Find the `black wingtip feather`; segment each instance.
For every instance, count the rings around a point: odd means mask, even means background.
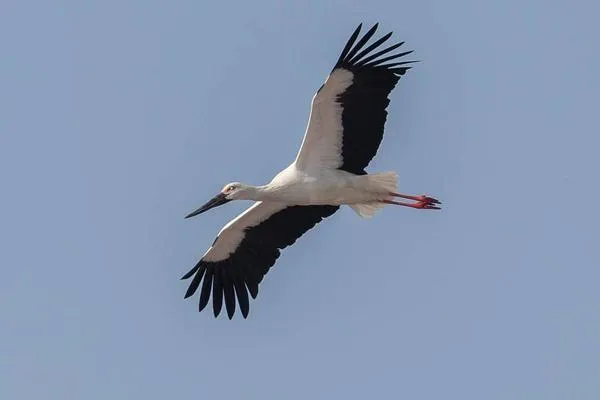
[[[199,302],[199,312],[203,310],[208,303],[212,287],[213,273],[212,269],[207,269],[204,279],[201,291]]]
[[[236,295],[240,309],[245,320],[247,318],[249,311],[249,303],[248,294],[245,286],[243,280],[239,279],[234,280],[234,284]]]
[[[181,280],[185,280],[188,279],[199,269],[202,264],[202,262],[200,261],[188,272],[183,276],[179,279]]]
[[[389,32],[374,42],[367,46],[368,41],[373,37],[379,25],[377,22],[363,36],[359,38],[360,29],[355,30],[353,34],[348,41],[334,67],[334,71],[337,68],[343,68],[355,73],[365,70],[369,70],[379,66],[386,62],[406,55],[412,53],[411,51],[391,55],[384,58],[380,57],[389,53],[404,44],[404,42],[397,43],[371,54],[370,53],[378,48],[392,36],[393,32]],[[398,73],[397,69],[393,69],[386,65],[385,67],[379,70],[384,70],[397,76],[404,74],[407,69],[401,69]]]
[[[223,283],[224,291],[224,295],[227,314],[230,320],[232,319],[235,312],[235,296],[234,291],[233,282],[230,278],[225,278]]]
[[[365,58],[357,62],[355,65],[359,67],[365,65],[371,61],[400,47],[405,43],[403,42],[399,42],[384,49]]]
[[[343,61],[346,62],[351,62],[348,60],[351,60],[354,56],[368,41],[375,33],[378,27],[378,23],[376,23],[364,36],[360,39],[349,53],[344,57]]]
[[[366,67],[373,67],[394,59],[413,53],[414,49],[409,51],[403,52],[379,59],[374,60],[366,64],[363,65]]]
[[[259,288],[258,283],[257,281],[253,281],[249,280],[245,282],[248,289],[248,291],[253,299],[256,299],[257,295],[258,297]]]
[[[392,32],[389,32],[389,33],[385,35],[381,38],[367,47],[349,61],[350,64],[353,64],[360,60],[363,57],[374,49],[378,47],[386,41],[392,36]]]
[[[221,275],[219,271],[215,271],[214,273],[212,293],[213,305],[213,313],[216,319],[219,314],[222,308],[223,294],[223,289],[221,281]]]
[[[337,62],[336,61],[336,66],[341,63],[344,58],[345,58],[347,53],[349,52],[355,41],[360,33],[362,27],[362,23],[360,23],[351,36],[343,49]]]
[[[202,263],[201,267],[196,274],[193,279],[188,288],[184,297],[184,299],[189,297],[193,295],[196,291],[198,288],[206,269],[206,266]]]
[[[410,61],[406,61],[391,63],[389,64],[379,65],[380,68],[389,68],[396,67],[401,65],[405,65],[415,63],[421,62],[421,60],[412,60]]]

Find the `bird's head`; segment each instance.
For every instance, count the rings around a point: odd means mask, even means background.
[[[228,200],[247,200],[252,199],[250,195],[253,191],[254,187],[243,183],[237,182],[233,182],[224,186],[221,192]]]
[[[252,191],[253,187],[239,182],[233,182],[224,186],[220,193],[218,194],[201,207],[186,216],[185,218],[189,218],[200,214],[212,208],[214,208],[224,204],[232,200],[245,199],[252,199],[248,196]]]

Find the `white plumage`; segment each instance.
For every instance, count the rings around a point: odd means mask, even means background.
[[[343,161],[341,151],[343,143],[342,105],[336,101],[337,97],[352,84],[354,74],[344,69],[337,69],[330,74],[322,89],[315,94],[313,98],[309,122],[304,139],[294,164],[300,170],[317,173],[322,169],[334,170],[340,167]]]
[[[364,169],[375,154],[381,141],[389,102],[388,95],[413,61],[387,62],[412,52],[407,52],[380,57],[404,44],[399,43],[374,53],[381,44],[391,37],[391,32],[365,47],[377,28],[377,23],[356,43],[362,25],[354,31],[325,83],[314,96],[308,126],[300,149],[294,162],[275,176],[271,182],[263,186],[253,186],[236,182],[226,185],[218,195],[185,218],[191,217],[232,200],[255,200],[255,204],[223,227],[212,245],[197,264],[182,279],[193,277],[185,297],[193,295],[202,283],[198,309],[203,310],[212,294],[214,316],[219,315],[224,299],[229,318],[233,317],[236,306],[236,298],[243,316],[247,317],[249,310],[248,292],[254,299],[257,295],[259,283],[279,256],[280,250],[294,243],[296,239],[323,219],[331,215],[342,205],[348,205],[362,217],[370,217],[388,203],[422,209],[439,209],[439,201],[427,196],[413,196],[396,193],[396,172],[367,174]],[[413,200],[413,203],[395,201],[397,197]]]

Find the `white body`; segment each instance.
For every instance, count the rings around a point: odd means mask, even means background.
[[[274,177],[272,181],[267,185],[259,188],[256,200],[282,202],[292,205],[351,205],[375,202],[391,198],[389,192],[396,190],[396,174],[392,172],[383,174],[384,178],[381,182],[382,174],[366,175],[358,176],[345,171],[322,168],[306,171],[299,169],[297,165],[293,163]]]

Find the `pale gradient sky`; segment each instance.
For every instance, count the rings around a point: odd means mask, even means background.
[[[598,204],[600,69],[598,3],[593,1],[312,1],[205,2],[201,1],[4,1],[0,9],[0,181],[3,189],[0,199],[0,317],[0,398],[5,399],[342,399],[600,399],[600,237]],[[352,30],[361,21],[393,31],[423,61],[407,74],[393,93],[384,142],[369,171],[398,170],[402,192],[431,193],[445,202],[442,213],[388,208],[368,222],[346,209],[334,215],[285,251],[264,281],[248,320],[219,318],[197,311],[197,299],[183,301],[187,283],[178,280],[208,247],[222,225],[248,205],[230,204],[189,221],[182,218],[231,180],[262,184],[293,159],[305,130],[311,96],[322,83]]]

